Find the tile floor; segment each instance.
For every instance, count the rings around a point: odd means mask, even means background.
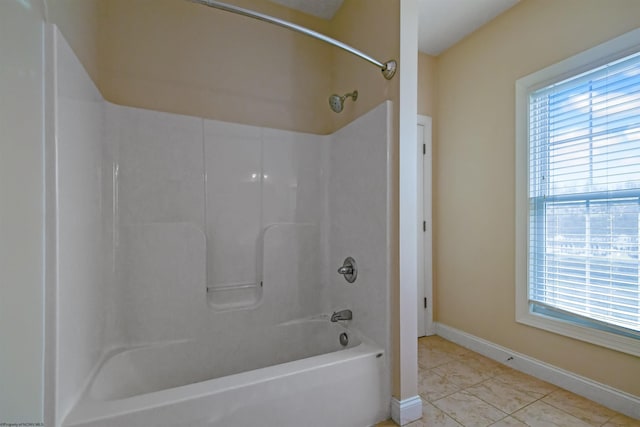
[[[437,336],[420,338],[418,343],[419,381],[418,388],[423,401],[423,419],[410,423],[409,427],[482,427],[486,426],[503,427],[556,427],[640,427],[640,421],[625,416],[584,398],[512,369]],[[381,422],[377,427],[396,426],[392,421]]]

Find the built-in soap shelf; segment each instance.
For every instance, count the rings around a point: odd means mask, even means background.
[[[216,311],[224,311],[252,309],[258,306],[263,299],[263,280],[267,285],[267,290],[274,299],[284,289],[296,289],[299,285],[299,276],[302,271],[308,271],[307,275],[317,276],[317,269],[308,270],[319,257],[316,245],[318,241],[318,225],[311,223],[273,223],[264,227],[257,237],[255,254],[247,254],[244,259],[255,258],[255,264],[246,266],[256,273],[249,275],[245,272],[245,277],[250,280],[254,278],[261,281],[253,282],[213,283],[208,285],[206,289],[208,305]]]
[[[262,294],[262,282],[256,283],[239,283],[215,285],[207,286],[207,300],[209,305],[214,309],[222,311],[244,309],[255,307],[260,302]]]

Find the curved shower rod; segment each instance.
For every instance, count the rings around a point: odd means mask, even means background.
[[[384,77],[389,80],[395,75],[397,68],[397,62],[394,60],[390,60],[385,63],[379,61],[361,51],[350,46],[340,41],[305,27],[274,17],[247,9],[214,0],[187,0],[189,1],[252,18],[277,25],[306,35],[320,40],[340,48],[357,56],[379,67]]]

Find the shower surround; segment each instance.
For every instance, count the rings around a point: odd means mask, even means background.
[[[55,114],[55,157],[48,156],[46,166],[57,179],[47,187],[48,197],[55,199],[56,251],[53,255],[57,273],[46,305],[56,322],[48,327],[47,378],[49,397],[45,407],[57,426],[188,426],[301,425],[367,425],[388,417],[390,397],[389,322],[389,157],[391,105],[388,101],[331,135],[324,136],[242,125],[115,105],[105,102],[60,34],[52,25],[47,31]],[[355,257],[359,269],[357,281],[351,285],[335,272],[347,256]],[[331,312],[352,309],[353,320],[330,324]],[[337,339],[342,331],[350,335],[350,344],[343,348]]]

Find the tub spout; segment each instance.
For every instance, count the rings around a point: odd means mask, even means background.
[[[352,311],[347,309],[345,310],[338,311],[333,313],[331,317],[331,322],[336,322],[342,320],[351,320],[353,316],[352,315]]]

